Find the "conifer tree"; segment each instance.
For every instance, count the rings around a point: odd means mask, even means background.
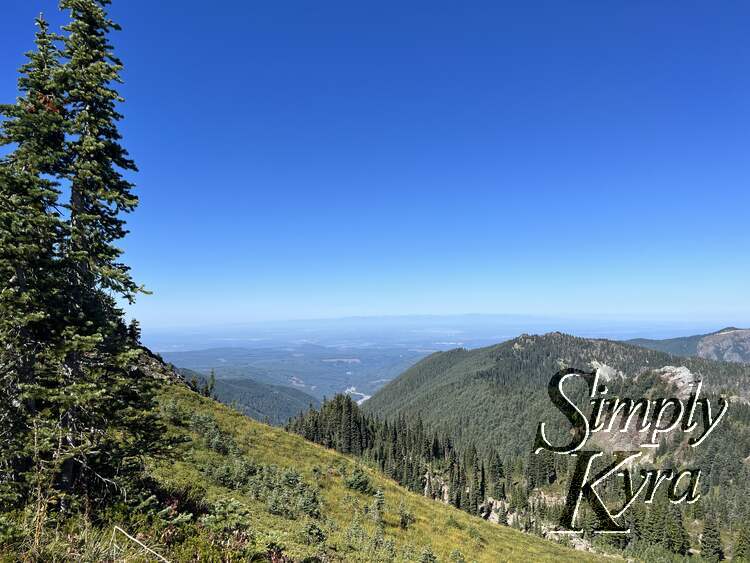
[[[130,277],[129,268],[120,261],[121,252],[115,243],[126,234],[122,214],[133,210],[138,201],[123,173],[137,170],[121,144],[117,123],[121,118],[116,105],[123,101],[113,86],[120,81],[121,64],[108,41],[109,32],[120,28],[107,17],[105,9],[110,0],[61,0],[60,7],[70,13],[71,23],[66,26],[62,52],[63,62],[57,83],[63,93],[65,105],[65,160],[59,174],[71,191],[65,237],[61,248],[62,280],[60,290],[65,294],[62,337],[65,343],[64,363],[59,376],[59,385],[69,389],[74,400],[60,403],[56,412],[61,431],[60,450],[55,454],[60,463],[59,489],[64,493],[86,492],[89,497],[101,500],[106,496],[97,492],[119,489],[139,475],[144,451],[157,454],[162,432],[153,411],[152,382],[135,368],[139,352],[130,339],[116,298],[132,302],[140,289]]]
[[[689,537],[685,528],[681,511],[677,505],[670,505],[666,522],[665,541],[665,547],[671,551],[680,555],[687,555],[690,545]]]
[[[58,81],[60,70],[58,36],[51,33],[45,20],[40,16],[37,20],[36,49],[27,54],[28,62],[21,67],[18,84],[21,95],[15,104],[1,106],[0,145],[10,145],[12,151],[0,161],[0,344],[0,476],[0,487],[13,489],[11,496],[23,495],[27,474],[33,468],[30,434],[35,433],[37,455],[48,449],[55,424],[38,416],[49,401],[60,398],[66,391],[58,385],[57,377],[62,344],[58,313],[64,295],[60,291],[61,274],[56,256],[65,231],[58,210],[59,184],[52,178],[62,170],[64,159],[63,153],[65,110]]]
[[[489,479],[489,489],[491,496],[497,499],[500,499],[504,497],[504,486],[503,484],[504,472],[502,460],[497,452],[491,452],[488,475]]]
[[[750,523],[746,521],[740,529],[734,546],[733,557],[734,560],[750,561]]]
[[[715,516],[712,513],[705,518],[703,534],[701,540],[701,556],[708,561],[717,561],[725,559],[721,541],[720,533],[717,525]]]
[[[501,508],[496,509],[496,510],[498,518],[498,524],[507,526],[508,524],[508,518],[507,511],[502,508]]]

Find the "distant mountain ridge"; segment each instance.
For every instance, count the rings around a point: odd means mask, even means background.
[[[630,344],[679,356],[689,357],[693,356],[707,359],[733,362],[750,363],[750,329],[742,329],[734,327],[728,327],[712,333],[666,339],[634,339],[625,341]]]
[[[281,385],[275,385],[256,381],[248,377],[240,378],[222,378],[216,380],[213,395],[223,403],[234,406],[239,411],[256,420],[269,423],[278,426],[285,424],[290,418],[311,407],[317,408],[321,403],[318,399],[298,389]],[[177,372],[188,382],[195,380],[200,388],[208,382],[207,376],[202,373],[184,368],[177,368]]]

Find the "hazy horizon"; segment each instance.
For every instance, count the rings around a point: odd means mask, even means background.
[[[459,347],[471,348],[489,345],[513,338],[523,333],[536,334],[558,331],[584,337],[624,340],[635,338],[667,338],[709,333],[731,326],[744,327],[750,326],[750,322],[730,322],[677,319],[598,316],[583,317],[540,315],[463,314],[459,315],[425,315],[367,316],[230,323],[211,325],[171,327],[143,326],[143,342],[158,352],[197,350],[215,348],[257,348],[307,344],[338,347],[414,347],[438,350]]]

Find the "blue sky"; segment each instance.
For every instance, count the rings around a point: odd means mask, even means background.
[[[125,28],[112,39],[125,63],[124,142],[141,169],[135,177],[142,206],[128,221],[133,232],[123,244],[137,279],[154,291],[131,311],[148,326],[187,326],[273,319],[402,314],[511,313],[716,320],[719,324],[750,324],[748,282],[750,143],[750,4],[741,2],[364,2],[115,0],[111,14]],[[33,38],[33,15],[42,10],[55,22],[63,21],[51,0],[4,0],[0,25],[0,101],[14,99],[16,71]]]

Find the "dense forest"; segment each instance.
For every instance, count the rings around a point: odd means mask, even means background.
[[[546,391],[550,376],[561,368],[575,366],[584,369],[606,365],[612,377],[608,383],[610,396],[631,397],[667,397],[679,392],[670,377],[681,371],[663,366],[684,366],[704,382],[704,390],[715,404],[720,394],[732,402],[721,430],[696,449],[685,447],[685,435],[670,435],[643,467],[701,467],[702,500],[680,511],[680,518],[688,524],[694,551],[700,549],[701,525],[717,521],[727,543],[741,542],[750,514],[743,501],[749,492],[750,470],[745,460],[750,452],[750,409],[747,403],[750,367],[742,364],[710,361],[698,358],[681,358],[612,341],[583,339],[557,333],[540,336],[524,336],[496,346],[471,351],[459,349],[430,356],[393,381],[363,405],[361,417],[376,430],[380,425],[410,427],[450,445],[456,459],[463,460],[478,451],[481,459],[479,475],[487,475],[496,455],[502,460],[506,476],[505,494],[511,499],[519,496],[521,505],[528,505],[528,498],[562,499],[570,472],[566,456],[530,455],[537,424],[544,421],[559,432],[567,432],[569,424],[551,403]],[[409,457],[419,461],[423,487],[432,471],[455,486],[456,480],[445,468],[444,459],[412,451]],[[304,435],[320,425],[309,413],[291,426]],[[571,395],[577,404],[587,407],[588,396],[584,385],[574,388]],[[477,490],[475,471],[467,470],[460,489]],[[380,463],[382,446],[375,445],[367,455]],[[454,492],[444,497],[451,502],[463,495]],[[479,501],[468,506],[470,511],[482,506]],[[599,442],[603,450],[617,445]],[[626,544],[635,550],[637,540]],[[542,512],[550,511],[544,502]]]

